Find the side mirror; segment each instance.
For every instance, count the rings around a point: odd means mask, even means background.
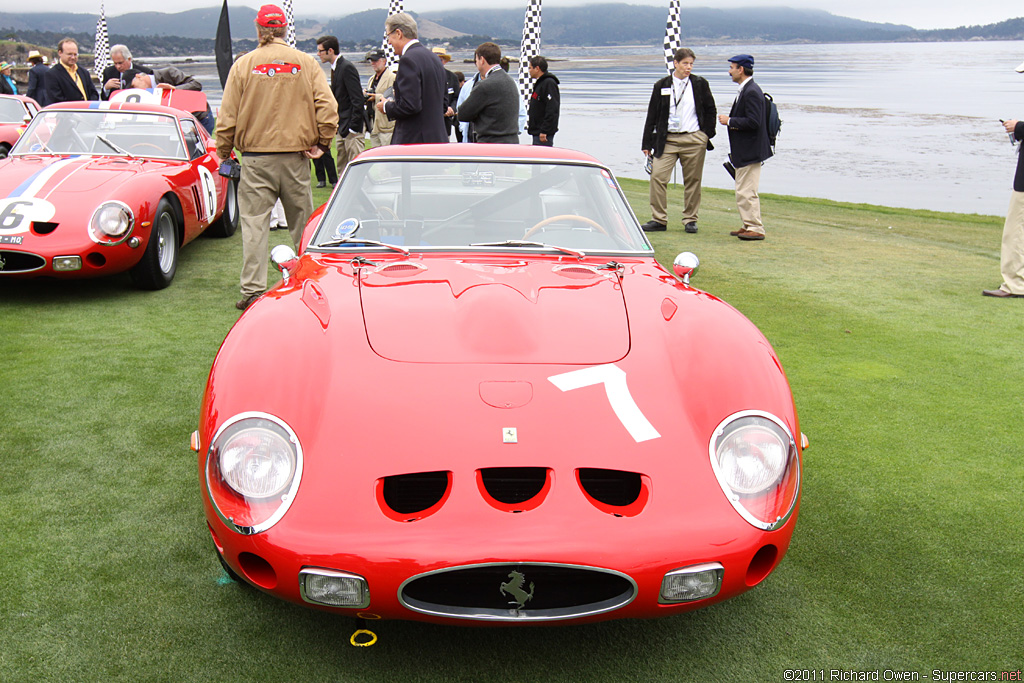
[[[277,245],[271,251],[270,258],[275,267],[282,273],[283,278],[287,279],[298,265],[298,259],[292,248],[286,245]]]
[[[689,285],[689,277],[696,272],[699,266],[699,260],[697,256],[690,252],[681,252],[675,259],[673,265],[673,269],[676,275],[681,279],[684,284]]]

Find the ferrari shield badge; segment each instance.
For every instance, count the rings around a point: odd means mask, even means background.
[[[502,429],[502,437],[503,443],[510,443],[514,444],[518,442],[517,432],[517,428],[513,427],[507,427]]]

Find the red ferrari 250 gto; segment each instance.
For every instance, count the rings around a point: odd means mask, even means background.
[[[789,386],[775,352],[755,326],[732,307],[687,283],[697,259],[685,254],[676,261],[679,278],[661,267],[612,173],[590,157],[566,150],[510,145],[387,146],[363,154],[349,166],[330,203],[311,218],[300,257],[280,246],[274,255],[284,279],[243,314],[225,339],[210,372],[193,446],[197,451],[203,508],[217,554],[228,573],[284,600],[353,616],[473,624],[563,623],[678,614],[735,596],[763,582],[787,552],[796,521],[800,488],[802,438]],[[287,340],[288,357],[268,362],[267,342]]]

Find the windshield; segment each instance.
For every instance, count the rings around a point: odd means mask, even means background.
[[[12,150],[12,155],[43,154],[66,155],[100,155],[107,156],[126,155],[135,157],[184,158],[184,151],[175,117],[166,115],[105,110],[90,111],[44,111],[35,116],[29,127]]]
[[[379,242],[406,248],[546,248],[614,252],[650,251],[649,247],[611,173],[597,166],[574,163],[529,162],[522,160],[483,159],[379,160],[352,163],[309,246],[316,248],[348,248],[366,246]]]
[[[0,123],[23,123],[27,112],[21,100],[14,99],[0,98]]]

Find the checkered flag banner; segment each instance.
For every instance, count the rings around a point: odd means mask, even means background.
[[[674,52],[681,47],[681,35],[680,0],[669,0],[669,5],[664,42],[664,49],[666,61],[666,65],[669,72],[673,71],[674,67]]]
[[[292,0],[284,0],[283,4],[283,8],[285,12],[287,23],[287,27],[285,39],[289,46],[294,49],[296,46],[296,35],[294,25],[294,17]]]
[[[103,3],[101,3],[99,18],[96,25],[94,44],[94,72],[101,76],[103,71],[111,64],[109,52],[109,42],[107,25],[105,17],[105,12]]]
[[[541,41],[541,30],[542,0],[530,0],[525,13],[519,65],[518,82],[521,98],[528,104],[528,99],[531,93],[533,81],[529,74],[529,59],[539,54]]]
[[[387,40],[386,30],[380,47],[386,56],[387,64],[388,68],[392,67],[397,61],[397,56],[394,50]],[[389,8],[388,17],[395,15],[404,11],[402,0],[389,0]]]

